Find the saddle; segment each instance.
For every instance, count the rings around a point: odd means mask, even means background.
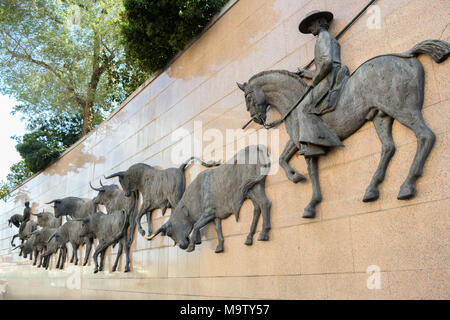
[[[316,106],[310,113],[317,115],[321,115],[335,110],[341,94],[342,90],[350,76],[350,72],[347,66],[341,66],[334,76],[333,82],[330,89],[328,93],[323,96],[317,103]],[[327,99],[327,103],[321,103],[326,97]]]

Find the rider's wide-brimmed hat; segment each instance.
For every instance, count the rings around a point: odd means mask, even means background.
[[[299,29],[301,33],[307,34],[311,33],[308,28],[314,21],[320,18],[324,18],[329,22],[333,19],[333,15],[331,12],[325,11],[314,10],[314,11],[309,12],[305,17],[300,23],[299,25]]]

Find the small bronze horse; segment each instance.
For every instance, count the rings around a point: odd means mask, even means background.
[[[379,165],[363,198],[365,202],[377,200],[379,196],[378,186],[384,179],[387,167],[395,151],[395,147],[392,137],[392,124],[395,119],[413,131],[417,138],[417,151],[408,175],[401,187],[397,198],[402,200],[414,197],[416,192],[415,182],[422,174],[424,163],[435,142],[435,136],[425,123],[421,111],[424,99],[424,70],[422,65],[415,57],[424,53],[430,55],[435,62],[440,63],[446,60],[450,53],[450,44],[444,41],[428,40],[420,43],[404,53],[378,56],[367,61],[354,72],[342,89],[335,111],[321,115],[321,120],[342,140],[352,135],[368,121],[372,120],[382,144],[382,151]],[[297,74],[286,71],[274,70],[262,72],[252,77],[248,83],[238,84],[239,88],[245,92],[247,109],[255,122],[266,126],[266,112],[269,105],[281,113],[286,124],[286,129],[290,138],[280,158],[280,164],[285,171],[288,179],[296,183],[306,178],[289,166],[288,162],[300,148],[298,134],[301,124],[298,115],[300,108],[291,109],[307,91],[309,87]],[[312,199],[305,209],[303,218],[314,218],[316,213],[315,208],[322,199],[318,176],[318,157],[306,157],[308,172],[312,182],[313,190]],[[325,98],[322,103],[328,103]]]

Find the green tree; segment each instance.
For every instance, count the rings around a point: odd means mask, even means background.
[[[51,115],[47,116],[43,115],[37,120],[28,125],[29,132],[22,137],[13,137],[18,143],[16,146],[17,151],[19,152],[27,168],[33,173],[39,172],[59,157],[61,153],[78,140],[81,135],[81,128],[82,118],[76,114],[61,114],[56,117]]]
[[[0,184],[0,199],[6,200],[11,190],[12,190],[18,185],[24,181],[33,174],[27,166],[23,160],[11,166],[10,172],[7,176],[7,182],[1,181]]]
[[[122,31],[124,38],[124,44],[128,55],[131,59],[135,60],[142,69],[148,72],[154,72],[160,69],[198,33],[203,29],[212,18],[228,0],[124,0],[125,12],[122,27]]]
[[[126,63],[124,51],[120,43],[120,14],[123,9],[122,2],[115,0],[26,0],[22,1],[12,0],[1,0],[0,5],[0,72],[2,76],[0,80],[0,93],[13,96],[20,104],[14,110],[24,115],[29,122],[34,122],[43,113],[57,116],[61,114],[76,114],[82,117],[81,135],[86,135],[97,122],[96,118],[103,118],[125,97],[135,89],[146,76],[135,68],[127,69],[128,77],[121,77],[120,73]],[[117,84],[125,79],[129,82],[112,88],[111,83]]]

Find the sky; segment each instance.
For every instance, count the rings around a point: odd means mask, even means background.
[[[20,119],[20,115],[10,115],[13,108],[17,103],[15,100],[0,94],[0,148],[2,155],[0,158],[0,181],[6,181],[6,177],[9,172],[11,165],[21,160],[19,153],[15,149],[16,142],[12,139],[10,137],[14,135],[22,136],[25,131],[25,124]]]

